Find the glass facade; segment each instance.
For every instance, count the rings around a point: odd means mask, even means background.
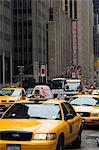
[[[13,20],[13,40],[14,38],[13,45],[13,50],[14,66],[14,74],[17,74],[18,72],[18,67],[16,66],[29,66],[32,62],[32,9],[31,0],[12,0],[12,6],[13,10],[12,8]],[[28,73],[32,72],[32,68],[30,68],[27,70],[27,74]]]
[[[11,1],[9,0],[0,0],[0,83],[6,84],[6,83],[10,82],[11,78],[11,66],[10,57],[12,52],[11,49]]]
[[[98,58],[99,58],[99,0],[93,0],[94,8],[94,49],[95,57]]]
[[[33,74],[39,76],[41,64],[46,64],[47,62],[47,48],[46,43],[47,45],[46,38],[46,25],[47,21],[46,4],[48,2],[41,0],[34,1],[32,0],[12,0],[12,5],[13,11],[12,9],[13,23],[13,36],[14,42],[13,40],[13,45],[14,71],[14,75],[15,75],[19,74],[17,65],[18,66],[24,66],[24,74]],[[35,69],[35,62],[38,66],[39,67]],[[36,70],[36,74],[35,72]]]

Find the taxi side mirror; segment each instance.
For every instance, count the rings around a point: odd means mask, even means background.
[[[65,115],[65,119],[64,117],[65,121],[72,119],[73,119],[74,115],[73,117],[73,114],[69,114]]]
[[[22,93],[22,96],[26,96],[26,93]]]

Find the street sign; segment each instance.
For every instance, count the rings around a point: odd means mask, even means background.
[[[72,78],[76,78],[76,76],[75,72],[72,72]]]
[[[45,77],[46,75],[46,69],[45,65],[41,65],[41,77]]]
[[[39,80],[38,77],[39,69],[39,65],[37,61],[34,62],[34,68],[33,66],[34,72],[34,77],[36,84]]]
[[[17,66],[19,71],[20,76],[21,75],[24,74],[24,66]]]

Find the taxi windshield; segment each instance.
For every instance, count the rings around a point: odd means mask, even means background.
[[[30,119],[42,119],[57,120],[61,120],[62,117],[61,116],[60,106],[57,104],[58,105],[54,104],[48,104],[38,103],[40,104],[36,103],[31,103],[27,104],[17,103],[19,104],[14,104],[5,114],[3,117],[3,119],[11,118],[13,119],[15,118],[20,119],[25,119],[23,118]]]
[[[78,105],[83,106],[81,105],[88,106],[96,106],[96,103],[98,106],[99,102],[99,98],[89,97],[74,97],[70,102],[70,104],[74,105]]]
[[[20,92],[16,91],[17,90],[13,90],[11,89],[12,90],[8,89],[10,90],[6,89],[8,90],[3,89],[1,90],[0,91],[0,96],[20,96]]]

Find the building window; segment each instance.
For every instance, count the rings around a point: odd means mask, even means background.
[[[77,19],[77,0],[74,0],[74,18]]]
[[[4,7],[10,8],[10,2],[6,0],[4,2]]]
[[[3,35],[1,31],[0,33],[0,39],[2,39],[2,35]]]
[[[2,22],[2,15],[0,13],[0,19]]]
[[[4,35],[4,39],[9,42],[10,40],[10,35],[5,33]]]
[[[68,0],[65,0],[65,11],[67,15],[68,13]]]
[[[10,25],[10,19],[8,17],[4,16],[4,23]]]
[[[14,9],[13,12],[15,14],[17,14],[17,9]]]
[[[49,8],[49,21],[53,21],[53,8]]]
[[[70,0],[70,17],[72,20],[72,0]]]

